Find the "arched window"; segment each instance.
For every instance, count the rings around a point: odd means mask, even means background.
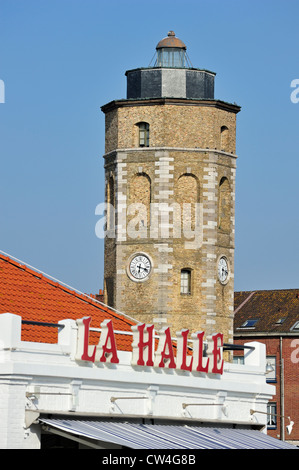
[[[107,229],[112,231],[115,227],[115,197],[114,184],[114,180],[112,176],[110,176],[108,181],[107,188]]]
[[[149,124],[145,122],[141,122],[137,124],[137,125],[139,129],[139,135],[138,139],[139,147],[149,147]]]
[[[230,228],[231,205],[230,200],[231,196],[229,183],[227,178],[223,177],[220,181],[219,190],[219,220],[218,225],[220,229],[226,232],[229,232]]]
[[[129,186],[129,204],[136,203],[141,203],[145,205],[149,208],[149,205],[151,201],[151,179],[146,173],[142,172],[134,175],[131,180]]]
[[[227,127],[226,126],[222,126],[221,128],[220,143],[220,149],[224,151],[229,151],[229,131]]]
[[[196,227],[196,216],[197,204],[199,201],[199,187],[197,178],[192,174],[187,174],[187,173],[180,176],[177,182],[176,187],[176,198],[177,202],[180,206],[181,213],[180,214],[181,220],[178,220],[178,215],[174,221],[175,224],[180,224],[180,227],[183,233],[186,238],[192,238],[194,235],[194,231]]]
[[[180,282],[181,280],[181,285],[180,290],[181,294],[185,294],[190,295],[191,293],[191,270],[185,268],[181,270],[181,277]]]
[[[130,235],[135,238],[145,238],[150,225],[150,214],[151,192],[151,179],[147,174],[142,172],[134,175],[129,184],[129,195],[128,199],[129,205],[127,209],[128,222],[127,228],[130,229]]]

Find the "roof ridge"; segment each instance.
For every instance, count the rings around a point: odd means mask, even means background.
[[[122,317],[123,320],[129,320],[134,323],[138,323],[137,320],[124,313],[120,312],[98,300],[92,297],[88,294],[80,292],[77,288],[72,287],[61,281],[22,261],[13,256],[6,253],[0,250],[0,258],[9,263],[13,265],[42,280],[78,298],[83,301],[87,302],[97,307],[107,311],[112,314],[119,318]]]
[[[252,293],[269,292],[280,292],[299,291],[299,287],[297,288],[293,288],[275,289],[261,289],[253,291],[235,291],[234,294],[244,294],[248,293],[248,294]]]

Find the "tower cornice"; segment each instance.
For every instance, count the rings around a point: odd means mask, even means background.
[[[155,66],[151,67],[139,67],[132,69],[128,70],[125,72],[125,76],[128,76],[131,72],[149,70],[159,70],[163,69],[163,70],[167,69],[176,70],[185,70],[194,71],[203,72],[213,75],[211,76],[216,76],[216,73],[210,70],[206,69],[199,68],[193,67],[187,67],[189,68],[183,67],[168,67],[162,66],[164,67],[158,66]]]
[[[237,114],[241,109],[239,105],[226,102],[221,100],[217,100],[197,99],[175,98],[165,98],[153,98],[131,99],[126,99],[114,100],[106,104],[101,107],[102,112],[105,114],[118,108],[124,107],[145,106],[159,106],[164,105],[187,106],[198,106],[213,107],[227,111]]]
[[[185,147],[181,148],[177,147],[169,147],[166,146],[162,147],[146,147],[142,148],[138,147],[126,148],[118,148],[104,154],[102,158],[108,158],[114,155],[125,153],[125,154],[134,153],[138,150],[138,153],[153,153],[161,151],[176,152],[190,152],[218,154],[222,155],[227,156],[236,160],[238,157],[237,155],[231,152],[226,152],[222,150],[218,149],[203,148],[195,147],[197,148]]]

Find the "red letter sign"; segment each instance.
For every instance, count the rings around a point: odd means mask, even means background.
[[[193,340],[194,338],[193,349],[194,349],[193,370],[197,371],[198,372],[203,372],[207,373],[208,372],[209,364],[209,358],[203,357],[203,342],[204,332],[198,332],[192,335]]]
[[[89,326],[91,321],[91,317],[85,317],[77,321],[78,329],[77,350],[76,359],[79,360],[94,362],[95,361],[95,357],[96,349],[93,345],[93,351],[91,355],[89,351],[92,347],[89,347]]]
[[[154,366],[153,357],[153,331],[154,325],[146,325],[146,332],[144,332],[145,324],[139,324],[131,327],[133,334],[133,341],[132,346],[133,350],[132,355],[132,362],[131,360],[132,365],[149,366]],[[143,357],[145,349],[147,349],[147,361],[145,362]],[[144,339],[146,334],[146,340]]]
[[[212,373],[221,374],[223,373],[223,357],[222,353],[223,339],[223,334],[219,333],[217,334],[212,335],[212,339],[214,343],[213,354],[213,359],[214,357],[213,364]]]
[[[164,369],[165,365],[169,368],[175,368],[176,366],[173,352],[171,336],[169,327],[164,328],[159,332],[160,336],[159,343],[155,359],[155,365]]]
[[[182,370],[191,371],[192,369],[193,357],[187,355],[187,340],[189,331],[187,328],[186,330],[182,330],[179,332],[177,332],[177,368],[181,369]],[[189,357],[189,365],[187,365],[187,357]]]
[[[120,363],[117,355],[117,351],[114,333],[112,324],[112,320],[106,320],[100,324],[102,329],[99,343],[97,347],[97,357],[100,362]]]

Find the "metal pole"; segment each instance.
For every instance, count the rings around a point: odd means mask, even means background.
[[[281,412],[280,414],[282,415],[281,420],[281,431],[280,429],[281,440],[285,441],[285,423],[284,414],[285,410],[284,403],[284,361],[282,351],[282,338],[280,335],[280,406]]]

